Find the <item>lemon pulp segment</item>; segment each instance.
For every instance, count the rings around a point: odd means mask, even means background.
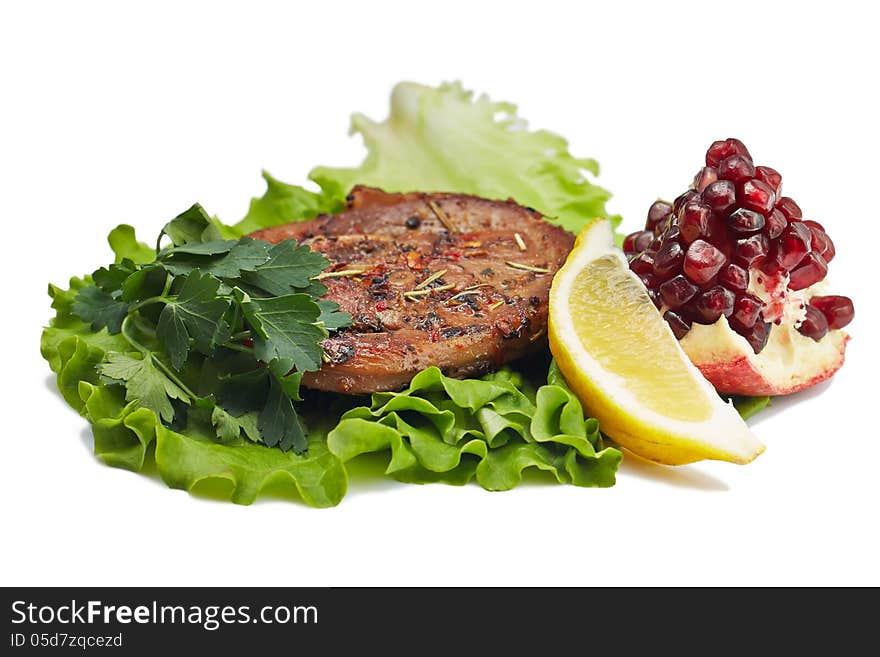
[[[673,419],[691,422],[701,422],[712,418],[713,407],[702,389],[694,384],[693,374],[681,364],[683,356],[674,341],[667,335],[668,329],[639,281],[634,278],[619,257],[609,254],[593,260],[580,271],[573,283],[568,301],[575,332],[585,349],[606,371],[620,377],[621,383],[643,405],[656,413]]]

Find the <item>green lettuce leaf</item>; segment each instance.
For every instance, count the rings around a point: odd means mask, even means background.
[[[612,486],[621,455],[617,449],[603,446],[596,419],[584,419],[581,405],[565,384],[554,365],[546,383],[530,396],[522,386],[515,385],[522,379],[510,367],[481,380],[459,380],[443,376],[438,368],[430,367],[417,375],[406,390],[398,393],[375,393],[371,405],[349,410],[326,438],[330,451],[346,461],[365,453],[390,450],[389,462],[385,472],[399,480],[414,483],[440,482],[462,485],[473,479],[487,490],[509,490],[521,482],[523,470],[531,467],[551,473],[558,482],[584,486]]]
[[[253,200],[246,218],[234,228],[244,232],[340,210],[347,192],[356,184],[380,187],[388,192],[435,191],[466,193],[496,199],[512,198],[545,214],[550,221],[574,232],[595,216],[609,217],[605,205],[612,195],[589,180],[600,172],[595,159],[573,157],[564,138],[546,130],[529,131],[524,120],[517,116],[515,105],[475,96],[456,82],[434,88],[412,83],[399,83],[392,92],[389,118],[379,124],[361,114],[353,115],[351,131],[362,135],[368,154],[360,166],[352,168],[315,167],[308,176],[322,188],[319,193],[283,183],[264,173],[268,188],[263,198]],[[615,228],[621,218],[611,215]]]

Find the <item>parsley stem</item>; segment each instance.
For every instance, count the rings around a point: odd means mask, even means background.
[[[225,348],[246,353],[253,353],[253,348],[242,345],[235,342],[228,342],[223,345],[224,349]]]
[[[131,305],[129,308],[129,312],[130,314],[134,312],[147,305],[158,303],[166,303],[172,298],[164,296],[164,292],[163,295],[151,297]]]
[[[131,346],[142,354],[144,358],[151,358],[154,364],[192,400],[199,398],[188,386],[181,381],[179,377],[152,352],[136,340],[128,331],[129,323],[133,318],[133,314],[128,314],[123,321],[121,327],[121,334]]]
[[[238,341],[247,338],[251,336],[251,331],[245,330],[234,334],[228,339],[231,341]]]

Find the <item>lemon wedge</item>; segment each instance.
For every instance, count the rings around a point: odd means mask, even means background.
[[[660,463],[675,465],[708,459],[745,464],[765,450],[730,403],[725,403],[684,353],[674,335],[649,298],[643,285],[630,269],[621,251],[614,246],[612,226],[607,219],[595,219],[582,229],[563,267],[555,275],[550,293],[549,346],[563,375],[590,415],[597,418],[603,431],[621,446],[638,455]]]

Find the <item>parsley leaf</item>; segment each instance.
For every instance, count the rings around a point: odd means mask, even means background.
[[[177,254],[202,255],[209,255],[226,254],[239,242],[236,240],[210,240],[212,241],[187,243],[183,245],[170,248],[162,253],[170,255]]]
[[[333,330],[349,325],[352,318],[333,301],[320,299],[328,289],[317,277],[329,262],[322,254],[291,239],[274,245],[250,238],[224,239],[239,233],[224,227],[196,204],[165,225],[153,250],[136,240],[132,227],[120,224],[109,237],[117,262],[93,272],[94,285],[80,288],[70,310],[97,331],[106,327],[111,333],[121,333],[133,353],[109,352],[96,369],[105,382],[125,385],[125,400],[153,410],[165,425],[184,432],[193,421],[203,427],[209,421],[218,442],[228,444],[244,438],[284,450],[307,451],[306,431],[296,411],[303,373],[319,369],[322,363],[321,341]],[[172,244],[161,249],[163,235],[170,236]]]
[[[319,252],[313,251],[306,245],[299,245],[295,239],[288,239],[274,245],[268,250],[269,259],[264,263],[257,266],[251,271],[242,271],[242,279],[245,283],[263,290],[272,296],[281,296],[310,287],[313,283],[312,278],[320,273],[330,262]]]
[[[236,441],[243,432],[247,439],[253,442],[261,442],[258,424],[258,413],[253,411],[244,414],[239,417],[234,416],[219,406],[214,406],[211,415],[211,422],[216,432],[218,439],[223,443],[230,443]]]
[[[264,241],[242,238],[228,247],[220,247],[220,242],[206,243],[205,253],[199,253],[197,247],[205,245],[177,247],[168,250],[162,254],[162,262],[167,269],[176,275],[187,273],[197,268],[220,278],[226,279],[239,277],[243,269],[252,269],[267,261],[270,245]],[[207,253],[213,249],[214,253]]]
[[[269,391],[266,405],[259,415],[258,424],[259,431],[263,442],[270,447],[277,446],[283,450],[293,449],[294,453],[301,454],[307,451],[307,438],[305,430],[298,415],[295,410],[291,399],[285,392],[282,386],[275,378],[271,376]]]
[[[352,320],[350,314],[346,312],[338,310],[339,306],[336,302],[329,300],[318,300],[316,302],[320,309],[321,313],[317,322],[323,325],[328,331],[349,326]]]
[[[93,272],[92,277],[97,287],[116,297],[126,279],[138,270],[138,266],[129,258],[124,258],[120,263],[112,264],[107,268],[103,267]]]
[[[128,313],[129,304],[119,300],[106,291],[96,286],[88,286],[79,291],[72,306],[72,311],[84,321],[90,324],[93,331],[98,331],[106,326],[109,333],[116,334],[120,332],[122,323]]]
[[[212,223],[210,218],[200,204],[197,203],[173,219],[164,226],[159,236],[159,241],[164,234],[171,238],[172,242],[175,246],[221,239],[222,237],[218,228]]]
[[[174,409],[170,400],[176,399],[189,404],[189,398],[183,390],[156,367],[152,354],[131,354],[111,351],[106,354],[103,362],[98,365],[99,372],[107,378],[124,382],[126,390],[125,399],[130,402],[134,401],[155,412],[164,422],[171,422],[174,418]]]
[[[306,294],[292,294],[283,296],[260,299],[249,299],[240,304],[246,319],[254,331],[254,352],[257,358],[272,365],[272,361],[280,360],[284,364],[281,369],[295,367],[299,372],[314,371],[320,368],[323,353],[319,342],[326,336],[326,331],[316,324],[321,313],[319,306]]]
[[[205,354],[210,354],[218,342],[226,339],[230,333],[230,328],[223,318],[231,302],[216,295],[221,280],[207,274],[203,274],[198,270],[194,270],[186,278],[177,298],[167,302],[159,317],[156,334],[170,358],[175,369],[181,369],[189,352],[189,339],[192,338],[198,351]]]

